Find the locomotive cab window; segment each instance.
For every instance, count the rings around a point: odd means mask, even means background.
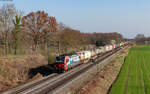
[[[63,64],[65,57],[56,57],[56,63],[61,64]]]

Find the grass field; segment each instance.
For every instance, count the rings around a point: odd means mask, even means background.
[[[123,65],[120,73],[118,78],[110,90],[110,93],[108,94],[150,94],[150,46],[138,46],[130,48],[130,50],[128,56],[126,57],[124,65]]]

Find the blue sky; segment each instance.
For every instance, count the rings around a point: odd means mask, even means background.
[[[68,26],[69,26],[75,29],[79,29],[82,32],[117,32],[122,33],[124,37],[129,38],[133,38],[139,33],[145,34],[146,36],[150,36],[150,0],[13,0],[12,2],[14,3],[17,9],[22,9],[25,13],[25,15],[32,11],[43,10],[49,14],[50,16],[54,16],[56,17],[58,22],[62,22]],[[6,3],[8,2],[0,1],[0,4]]]

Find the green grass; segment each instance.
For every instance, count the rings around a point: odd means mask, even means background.
[[[116,81],[112,86],[112,88],[110,90],[110,94],[150,94],[150,46],[138,46],[130,48],[128,56],[127,56],[124,64],[123,65],[117,80]]]

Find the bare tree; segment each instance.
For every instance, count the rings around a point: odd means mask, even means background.
[[[34,13],[34,12],[29,13],[28,15],[23,17],[22,22],[23,26],[25,31],[29,32],[32,37],[33,42],[34,44],[33,49],[36,51],[40,40],[44,35],[46,39],[48,34],[49,35],[48,33],[51,32],[56,32],[57,30],[57,26],[56,19],[53,17],[49,17],[48,14],[43,11],[38,11]]]
[[[148,38],[145,37],[144,34],[137,34],[135,38],[134,37],[134,42],[135,40],[136,44],[145,44],[145,40],[146,42]]]
[[[59,23],[58,26],[58,31],[60,32],[65,31],[63,30],[67,27],[62,23]]]
[[[0,20],[1,18],[0,23],[1,28],[0,31],[1,35],[1,39],[3,39],[4,43],[3,41],[4,44],[5,53],[4,51],[5,55],[6,54],[10,53],[11,49],[11,34],[10,34],[14,27],[13,20],[14,16],[15,18],[16,11],[15,6],[12,4],[5,4],[7,5],[3,5],[0,9]]]
[[[144,34],[137,34],[135,38],[136,39],[140,39],[145,38]]]

